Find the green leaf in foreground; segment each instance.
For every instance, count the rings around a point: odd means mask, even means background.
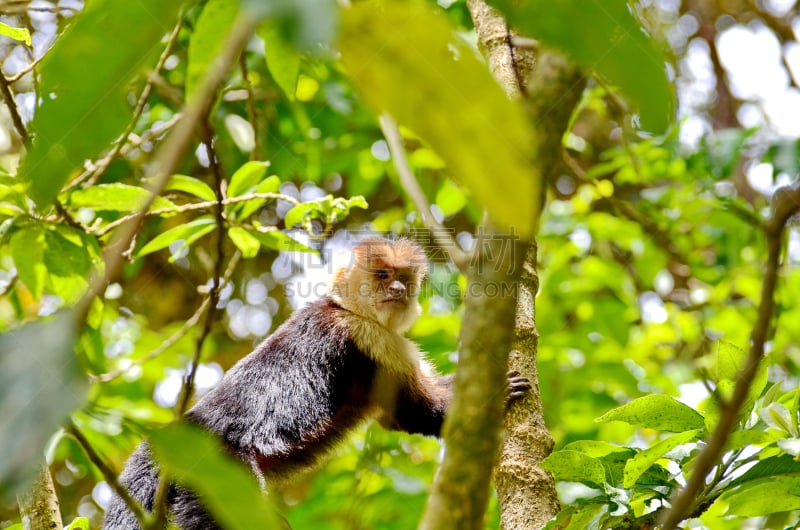
[[[20,175],[31,183],[29,193],[40,209],[49,205],[56,197],[74,169],[81,167],[86,159],[93,159],[122,132],[132,113],[126,99],[129,81],[162,47],[160,40],[172,25],[183,2],[178,0],[138,0],[134,2],[120,2],[116,0],[96,0],[89,3],[45,56],[39,69],[41,101],[30,127],[35,140],[20,169]]]
[[[251,258],[256,256],[261,247],[260,241],[246,229],[241,227],[231,227],[228,231],[229,237],[240,251],[241,251],[244,258]]]
[[[619,87],[626,98],[640,114],[642,127],[656,133],[663,133],[674,119],[675,96],[667,75],[665,60],[653,39],[646,34],[630,10],[625,0],[563,0],[556,2],[537,0],[518,2],[511,0],[490,0],[490,3],[502,11],[511,25],[521,32],[565,52],[583,68],[595,71],[610,84]]]
[[[39,299],[44,288],[47,272],[44,262],[45,238],[45,230],[37,226],[30,226],[20,230],[13,235],[10,242],[11,255],[20,279],[32,294],[35,299]]]
[[[693,430],[680,433],[660,441],[648,448],[638,453],[625,464],[623,484],[624,488],[631,488],[634,486],[641,475],[668,452],[683,444],[697,440],[701,432],[700,430]]]
[[[74,315],[66,310],[49,319],[34,321],[0,337],[0,492],[5,501],[13,501],[15,494],[24,490],[38,471],[47,441],[70,412],[84,401],[88,385],[82,369],[73,351],[76,334]]]
[[[733,493],[723,495],[721,499],[728,503],[728,513],[744,517],[755,517],[800,509],[800,476],[782,476],[762,479],[746,485],[733,491]]]
[[[74,208],[84,207],[100,211],[109,211],[132,212],[139,211],[151,197],[152,193],[144,188],[120,183],[98,184],[85,189],[77,189],[70,194],[69,204]],[[164,197],[157,196],[154,199],[150,209],[177,209],[176,205]]]
[[[24,42],[26,45],[31,46],[32,42],[30,32],[27,28],[19,28],[8,25],[0,21],[0,34],[11,38],[18,41]]]
[[[601,461],[578,451],[566,450],[562,450],[553,453],[546,458],[542,463],[542,468],[552,473],[557,480],[564,481],[579,482],[595,488],[603,488],[605,481],[605,471]]]
[[[249,192],[255,188],[262,180],[266,172],[270,165],[269,161],[249,161],[242,165],[231,177],[227,192],[227,197],[236,197]]]
[[[200,238],[214,230],[216,224],[214,218],[209,216],[204,216],[190,222],[175,227],[160,234],[141,248],[136,257],[141,257],[155,251],[163,249],[175,242],[180,240],[184,241],[183,246],[188,246]]]
[[[383,2],[358,3],[342,12],[342,30],[340,34],[340,48],[347,71],[365,100],[378,112],[388,111],[399,123],[408,127],[430,144],[445,161],[451,175],[456,176],[489,211],[494,220],[506,229],[513,229],[523,237],[531,236],[537,214],[540,176],[530,173],[535,150],[535,138],[521,107],[508,99],[469,46],[461,40],[447,16],[422,3]]]
[[[196,178],[184,175],[173,175],[165,187],[165,191],[179,191],[193,195],[206,201],[216,201],[216,196],[214,190],[206,183]]]
[[[196,23],[189,42],[185,87],[185,95],[187,102],[193,98],[201,82],[209,68],[220,52],[239,12],[239,2],[232,0],[209,0],[205,5]]]
[[[613,409],[595,420],[598,421],[622,421],[638,427],[648,428],[662,431],[681,432],[703,428],[705,419],[698,412],[669,396],[661,394],[655,394],[636,399],[620,407]]]
[[[300,64],[300,55],[291,42],[289,37],[285,32],[286,25],[273,20],[263,22],[257,32],[264,42],[265,46],[265,57],[268,70],[273,79],[288,100],[293,101],[295,97],[295,92]]]
[[[65,530],[91,530],[89,519],[85,517],[77,517],[67,526]]]
[[[222,525],[233,530],[267,529],[284,527],[249,470],[242,463],[231,458],[217,439],[202,429],[186,424],[174,424],[164,429],[154,431],[151,436],[151,448],[160,466],[171,477],[195,491],[206,501],[210,510]]]

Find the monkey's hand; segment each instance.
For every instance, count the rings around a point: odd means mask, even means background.
[[[531,384],[529,380],[518,372],[514,370],[508,370],[507,375],[506,404],[506,410],[510,409],[510,405],[527,394],[531,389]]]

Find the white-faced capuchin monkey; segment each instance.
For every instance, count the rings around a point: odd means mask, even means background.
[[[370,237],[354,247],[349,266],[336,271],[328,295],[296,312],[257,348],[227,371],[219,385],[205,395],[186,413],[186,418],[219,436],[230,453],[246,463],[267,486],[313,464],[354,427],[370,417],[376,419],[386,428],[439,436],[451,392],[451,377],[439,377],[412,342],[402,335],[421,313],[417,297],[428,264],[420,245],[404,238],[394,241]],[[146,510],[151,513],[159,478],[147,442],[143,442],[129,459],[119,481]],[[203,507],[201,498],[178,486],[170,486],[168,501],[173,524],[184,530],[215,529],[221,527]],[[105,513],[105,530],[138,530],[139,523],[121,499],[115,495]],[[509,372],[507,402],[522,396],[530,387],[528,380]]]

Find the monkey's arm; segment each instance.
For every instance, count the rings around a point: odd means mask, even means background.
[[[394,394],[392,402],[382,406],[383,414],[378,420],[385,428],[440,437],[441,428],[451,397],[453,376],[438,377],[432,376],[422,376],[411,384],[399,386]]]

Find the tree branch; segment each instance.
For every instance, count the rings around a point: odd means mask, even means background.
[[[444,528],[457,528],[461,530],[481,530],[487,503],[492,468],[500,443],[500,430],[502,423],[509,351],[512,343],[517,283],[525,256],[518,236],[501,232],[486,221],[478,230],[472,262],[468,273],[464,316],[461,329],[459,355],[454,382],[453,397],[442,430],[447,452],[433,483],[419,528],[423,530],[438,530]]]
[[[142,216],[158,216],[173,213],[171,214],[181,213],[198,210],[205,210],[213,208],[219,203],[216,201],[205,201],[203,202],[182,204],[174,208],[166,208],[151,210],[144,213],[138,212],[123,217],[95,230],[94,233],[98,236],[102,236],[119,226],[124,224],[129,221]],[[245,195],[223,199],[221,202],[222,206],[259,199],[268,200],[274,199],[286,201],[296,205],[300,202],[294,197],[278,193],[253,193]]]
[[[26,494],[19,497],[18,501],[23,527],[39,530],[62,530],[63,524],[60,512],[59,504],[52,479],[47,465],[43,461],[40,471],[31,488]]]
[[[769,334],[776,307],[775,297],[784,231],[789,218],[800,211],[800,182],[777,190],[772,201],[773,215],[765,226],[765,231],[768,253],[757,318],[750,336],[750,347],[747,359],[738,376],[732,397],[721,407],[719,420],[703,451],[697,457],[686,487],[676,492],[671,499],[671,508],[663,514],[661,522],[663,530],[672,530],[691,513],[699,493],[703,489],[706,477],[713,467],[718,464],[726,442],[734,427],[743,405],[747,398],[760,362],[764,354],[764,346]]]
[[[125,487],[119,482],[117,474],[111,469],[95,450],[91,444],[71,419],[64,430],[78,443],[92,464],[100,471],[110,488],[121,498],[128,508],[134,515],[142,528],[146,528],[149,523],[149,518],[139,503],[133,498]]]
[[[398,127],[392,118],[387,114],[382,114],[379,120],[380,125],[388,144],[401,184],[419,213],[424,225],[428,228],[437,246],[441,248],[448,256],[451,261],[462,273],[466,273],[469,265],[469,255],[463,251],[447,229],[432,215],[430,206],[424,193],[411,169],[406,156],[401,135]]]
[[[539,466],[541,461],[552,452],[554,443],[545,423],[540,393],[537,361],[538,337],[535,322],[535,297],[539,287],[537,269],[537,244],[532,242],[521,246],[518,251],[525,257],[516,287],[516,300],[514,334],[508,367],[529,379],[533,390],[510,408],[504,418],[505,437],[494,473],[500,508],[500,525],[503,530],[541,528],[559,511],[559,504],[553,477]],[[510,97],[523,97],[530,120],[537,132],[538,148],[530,173],[551,180],[561,164],[562,139],[587,81],[576,66],[554,51],[537,49],[535,41],[512,34],[502,16],[480,0],[468,0],[468,6],[475,25],[479,46],[486,56],[492,72]],[[535,199],[541,206],[544,202],[546,186],[541,186],[541,195]]]
[[[30,137],[24,124],[21,117],[8,80],[0,70],[0,91],[8,109],[15,129],[26,147],[30,147]]]

